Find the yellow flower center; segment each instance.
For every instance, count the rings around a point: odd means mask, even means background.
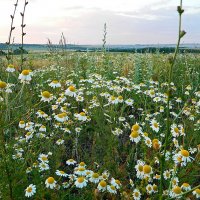
[[[156,191],[157,191],[157,185],[153,185],[153,190]]]
[[[25,122],[24,121],[20,121],[19,124],[25,124]]]
[[[109,187],[113,190],[115,190],[115,186],[112,185]]]
[[[116,98],[113,96],[111,96],[111,100],[114,101]]]
[[[185,157],[189,157],[189,152],[186,150],[181,150],[181,155]]]
[[[14,65],[10,64],[9,63],[8,68],[14,68]]]
[[[178,186],[177,186],[173,188],[173,192],[176,194],[180,194],[181,192],[181,188]]]
[[[30,70],[29,72],[29,70],[24,70],[23,69],[22,74],[25,76],[29,75]]]
[[[59,82],[57,80],[53,80],[52,83],[57,84]]]
[[[123,100],[123,97],[121,96],[118,97],[119,100]]]
[[[132,126],[132,130],[134,131],[138,131],[140,127],[138,124],[136,124]]]
[[[139,197],[139,193],[138,192],[134,192],[134,196],[137,197]]]
[[[85,171],[85,168],[83,167],[81,167],[77,170],[81,171]]]
[[[141,173],[143,171],[143,167],[144,166],[140,165],[139,164],[138,169]]]
[[[146,132],[144,132],[144,136],[148,137],[148,133]]]
[[[158,123],[155,123],[152,125],[156,128],[158,128]]]
[[[5,82],[1,81],[0,82],[0,88],[2,89],[6,87],[7,85]]]
[[[119,186],[121,183],[119,180],[115,180],[115,184],[116,182]]]
[[[149,174],[151,171],[151,167],[148,165],[144,165],[143,167],[143,171],[145,174]]]
[[[94,178],[98,178],[99,176],[99,174],[97,173],[95,173],[91,176]]]
[[[130,136],[133,138],[137,138],[139,135],[140,134],[136,131],[132,131]]]
[[[103,180],[101,181],[99,182],[101,183],[99,183],[101,187],[104,187],[102,188],[106,187],[107,183]]]
[[[55,180],[54,179],[53,177],[49,177],[47,180],[47,181],[49,184],[53,184]]]
[[[87,115],[83,112],[81,112],[80,114],[81,116],[85,116]]]
[[[191,186],[187,183],[183,183],[182,186],[184,187],[188,187]]]
[[[65,172],[64,171],[60,171],[61,174],[65,174]]]
[[[42,92],[42,96],[46,98],[50,98],[51,94],[47,91],[43,91],[45,92]]]
[[[80,183],[83,183],[85,179],[84,177],[80,177],[76,180]]]
[[[76,91],[75,90],[75,87],[71,85],[71,87],[70,85],[68,89],[72,92]]]
[[[176,126],[174,129],[175,133],[179,133],[179,130]]]
[[[200,189],[195,189],[195,191],[199,196],[200,194]]]
[[[80,162],[79,166],[80,165],[81,166],[85,166],[85,163],[84,162]]]
[[[40,158],[44,161],[47,161],[49,159],[45,156],[43,156]]]
[[[32,187],[29,187],[25,190],[30,193],[32,192]]]
[[[73,159],[69,159],[69,162],[74,162],[74,160]]]

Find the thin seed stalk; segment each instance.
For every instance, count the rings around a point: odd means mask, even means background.
[[[167,149],[168,144],[169,144],[170,128],[170,101],[171,95],[170,84],[172,80],[172,76],[173,68],[174,67],[178,52],[180,44],[180,41],[183,36],[182,34],[181,27],[182,23],[182,19],[181,17],[183,12],[180,12],[179,10],[183,11],[182,10],[182,0],[180,0],[180,4],[179,9],[178,11],[179,15],[179,22],[178,35],[178,39],[174,55],[171,61],[171,63],[169,73],[168,85],[167,98],[167,120],[166,124],[167,126],[167,131],[165,136],[164,151],[163,155],[161,157],[161,161],[160,172],[161,178],[159,188],[159,199],[162,200],[163,198],[162,194],[163,192],[163,183],[164,179],[163,174],[165,167],[165,157]]]

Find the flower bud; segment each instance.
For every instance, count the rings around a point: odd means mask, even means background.
[[[180,38],[182,38],[186,33],[183,29],[180,33]]]

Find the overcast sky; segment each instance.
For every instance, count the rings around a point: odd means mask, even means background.
[[[180,0],[29,0],[25,16],[25,22],[28,26],[24,29],[27,34],[25,37],[25,43],[47,43],[47,37],[54,43],[58,43],[61,33],[63,32],[68,42],[68,43],[83,44],[102,44],[103,32],[103,26],[106,21],[107,25],[107,44],[153,44],[176,43],[177,38],[178,20],[178,15],[176,9]],[[183,4],[185,12],[183,16],[183,28],[187,33],[183,40],[184,43],[200,43],[200,0],[183,0]],[[0,0],[0,43],[7,42],[11,19],[10,16],[13,12],[15,0]],[[14,30],[13,35],[15,38],[15,42],[20,42],[20,30],[21,18],[20,13],[22,10],[24,0],[19,0],[19,5],[17,9],[16,17],[14,23],[16,30]]]

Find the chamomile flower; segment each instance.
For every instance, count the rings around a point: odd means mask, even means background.
[[[64,113],[60,113],[54,116],[55,119],[59,122],[64,122],[68,120],[70,118],[68,117],[66,112],[62,112]]]
[[[38,158],[38,160],[42,161],[40,162],[48,163],[49,162],[48,159],[48,155],[44,154],[40,154]]]
[[[15,69],[14,65],[10,64],[9,64],[6,69],[7,72],[11,72],[11,73],[15,71]]]
[[[57,145],[60,145],[64,143],[64,140],[62,139],[58,139],[56,142]]]
[[[167,171],[164,171],[163,176],[165,180],[169,179],[171,176],[171,172],[169,170],[165,170]]]
[[[150,184],[149,183],[146,187],[146,190],[148,194],[152,194],[153,192],[153,186]]]
[[[112,194],[117,194],[117,191],[115,186],[113,185],[108,185],[107,188],[108,192]]]
[[[118,104],[118,98],[114,96],[110,96],[108,99],[109,103],[112,104]]]
[[[81,112],[78,114],[74,114],[75,117],[80,121],[86,121],[87,119],[86,113],[85,112]]]
[[[137,162],[137,166],[136,164],[135,167],[137,173],[136,174],[137,178],[142,179],[144,175],[143,168],[144,164],[145,165],[144,161],[138,160]]]
[[[200,189],[198,188],[196,189],[191,193],[198,199],[199,197],[200,199]]]
[[[180,134],[178,126],[176,124],[172,124],[171,127],[171,132],[173,136],[174,137],[178,137]]]
[[[133,199],[136,200],[140,200],[141,198],[141,194],[139,190],[138,189],[134,189],[133,192],[132,196],[133,194]]]
[[[134,102],[133,99],[127,99],[125,102],[128,106],[132,106]]]
[[[159,124],[154,118],[152,121],[151,119],[150,125],[151,123],[151,128],[156,132],[160,131],[159,130]]]
[[[26,126],[24,121],[20,121],[19,124],[19,128],[25,128],[25,126]]]
[[[82,188],[88,185],[87,184],[88,181],[85,177],[81,176],[82,177],[78,177],[75,182],[76,183],[74,183],[77,188]]]
[[[40,132],[46,132],[46,126],[42,125],[39,129]]]
[[[53,95],[49,92],[48,91],[45,91],[41,92],[41,98],[42,96],[41,101],[45,102],[49,102],[53,99]]]
[[[7,83],[3,81],[0,81],[0,91],[6,88],[7,87]]]
[[[76,97],[76,88],[72,85],[68,87],[66,91],[65,89],[65,95],[72,97]]]
[[[182,194],[182,192],[181,187],[177,186],[174,186],[170,192],[170,196],[174,198],[175,197],[177,198],[181,198],[181,196],[178,196]]]
[[[152,142],[150,138],[149,137],[145,137],[145,144],[149,147],[153,146],[152,145]]]
[[[111,184],[117,188],[118,190],[121,186],[121,182],[119,180],[112,178],[111,179]]]
[[[68,175],[68,174],[61,170],[56,170],[55,174],[56,172],[56,175],[63,177],[67,177]]]
[[[61,87],[61,84],[58,82],[60,81],[54,80],[48,85],[53,88],[57,88]]]
[[[139,142],[141,138],[139,132],[137,131],[132,131],[130,135],[129,136],[130,140],[133,142],[138,143]]]
[[[44,162],[41,162],[38,167],[39,167],[39,171],[41,171],[39,172],[49,170],[50,168],[48,164]]]
[[[107,187],[107,183],[103,180],[101,180],[98,185],[97,189],[102,192],[106,191]]]
[[[70,159],[66,161],[66,164],[69,165],[73,165],[77,163],[74,159]]]
[[[88,171],[84,168],[86,167],[77,167],[79,168],[75,168],[75,172],[73,172],[77,175],[81,176],[85,176],[87,172]]]
[[[47,188],[54,189],[56,186],[56,182],[54,178],[52,177],[50,177],[46,179],[45,183]]]
[[[25,69],[25,70],[22,71],[18,78],[19,79],[20,79],[22,83],[29,83],[31,80],[32,79],[31,76],[30,70]]]
[[[36,186],[32,184],[30,184],[25,190],[25,195],[26,197],[30,197],[33,196],[36,192]]]
[[[97,173],[91,173],[90,176],[89,181],[93,183],[99,183],[100,179],[100,175]]]
[[[76,101],[79,102],[83,102],[84,101],[84,97],[83,97],[79,95],[77,96],[76,97]]]
[[[191,190],[191,186],[187,183],[183,183],[181,187],[182,190],[187,191]]]
[[[151,177],[149,176],[153,173],[152,168],[150,165],[144,165],[143,168],[144,178]]]

